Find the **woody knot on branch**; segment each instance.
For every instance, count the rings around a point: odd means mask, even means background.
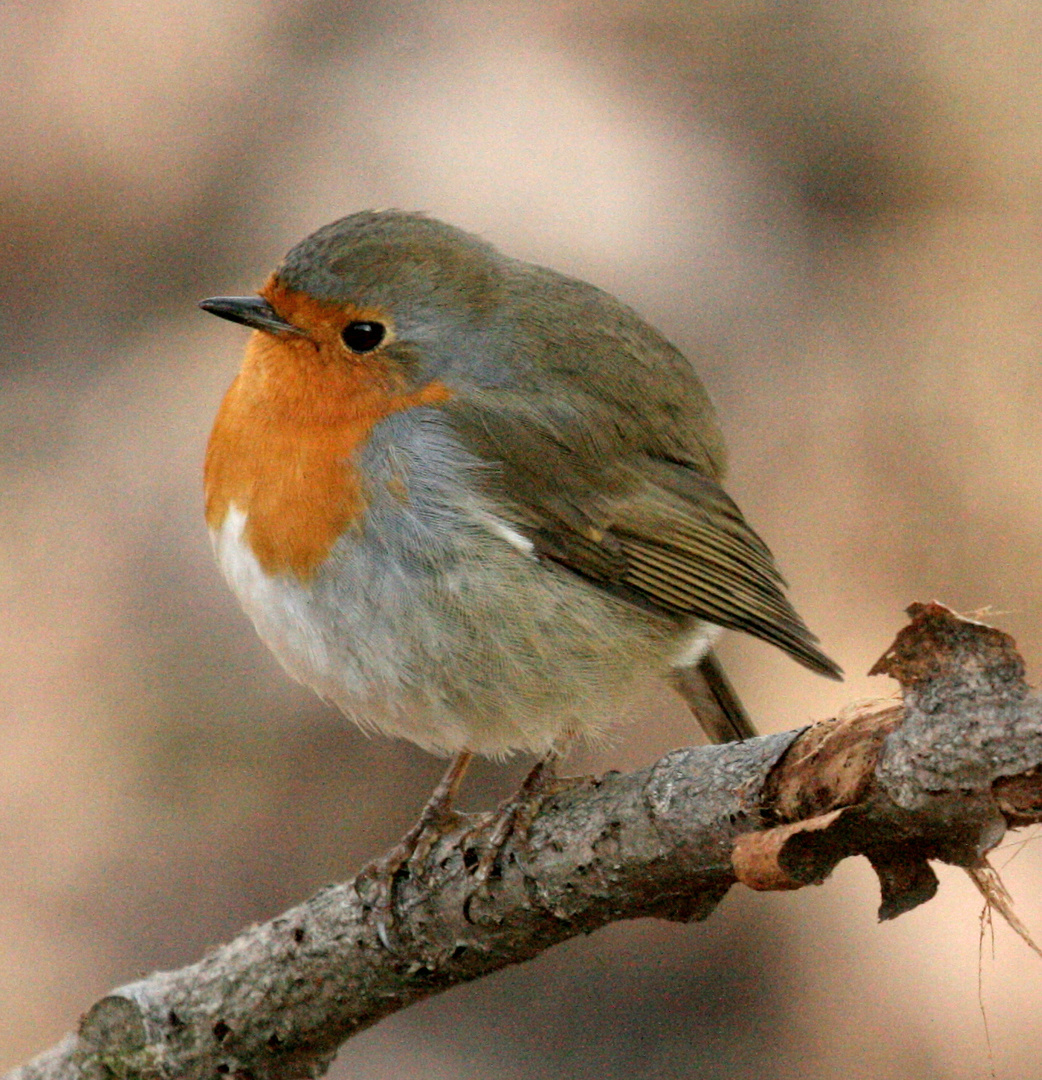
[[[736,841],[734,857],[737,877],[754,888],[793,888],[823,880],[840,859],[853,854],[866,854],[879,877],[882,891],[881,918],[892,918],[933,897],[938,881],[927,860],[936,859],[976,871],[984,867],[984,856],[1001,841],[1007,828],[1042,820],[1042,703],[1024,682],[1024,664],[1011,638],[999,630],[958,616],[939,603],[914,604],[907,610],[913,619],[869,673],[892,675],[902,686],[903,706],[860,712],[812,726],[797,739],[766,784],[762,809],[780,825],[766,832],[746,834]]]

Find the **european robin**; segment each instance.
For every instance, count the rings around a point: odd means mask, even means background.
[[[444,811],[473,752],[498,757],[524,750],[545,757],[572,737],[596,737],[616,717],[642,674],[667,676],[689,700],[711,738],[720,742],[754,733],[709,650],[722,627],[743,630],[778,646],[816,673],[841,677],[787,599],[771,554],[721,486],[725,452],[709,399],[687,359],[633,311],[595,286],[503,255],[477,237],[420,214],[388,211],[355,213],[318,230],[291,250],[255,296],[209,298],[203,309],[253,329],[240,370],[218,411],[205,460],[206,515],[220,567],[260,635],[290,674],[339,706],[356,723],[456,757],[425,817],[428,826]],[[695,671],[707,680],[722,716],[697,701]]]

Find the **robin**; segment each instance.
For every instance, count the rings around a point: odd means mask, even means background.
[[[220,568],[263,639],[290,674],[336,705],[363,728],[406,738],[432,752],[454,755],[451,767],[397,856],[407,859],[420,835],[443,822],[472,754],[534,753],[543,761],[526,782],[529,795],[538,790],[564,742],[601,735],[644,674],[666,676],[685,697],[714,742],[756,734],[710,650],[722,627],[741,630],[775,644],[816,673],[842,677],[786,598],[772,555],[722,488],[724,448],[708,397],[687,359],[629,308],[593,285],[505,256],[474,235],[420,214],[385,211],[356,213],[319,229],[293,248],[255,296],[205,299],[204,310],[253,329],[243,363],[217,414],[205,459],[206,516]]]

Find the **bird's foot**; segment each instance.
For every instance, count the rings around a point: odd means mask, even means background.
[[[494,813],[473,828],[464,843],[465,848],[470,846],[467,841],[481,837],[474,847],[480,847],[481,853],[472,872],[475,887],[472,895],[480,893],[486,894],[489,881],[497,875],[500,859],[507,843],[512,840],[522,850],[526,847],[531,826],[547,800],[553,796],[577,786],[586,786],[594,781],[591,777],[558,777],[555,769],[562,755],[557,751],[551,751],[533,767],[515,794],[503,802]]]
[[[469,751],[462,751],[456,755],[422,811],[417,821],[386,854],[366,865],[354,879],[355,893],[373,913],[377,935],[382,945],[393,953],[390,932],[395,926],[395,886],[399,878],[422,866],[435,842],[458,825],[459,817],[451,807],[472,756]]]

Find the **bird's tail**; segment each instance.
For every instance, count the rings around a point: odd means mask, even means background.
[[[743,740],[756,737],[758,733],[725,673],[714,652],[710,649],[695,666],[674,669],[671,675],[672,685],[684,699],[707,736],[714,743],[723,743]]]

